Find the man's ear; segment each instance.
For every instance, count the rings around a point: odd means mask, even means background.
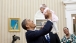
[[[28,23],[26,26],[27,27],[29,27]]]

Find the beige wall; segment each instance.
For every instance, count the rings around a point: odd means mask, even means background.
[[[62,0],[0,0],[0,43],[11,43],[12,39],[12,35],[17,34],[15,35],[20,36],[21,40],[16,42],[19,43],[26,43],[25,36],[25,32],[27,31],[24,31],[20,26],[21,31],[20,29],[20,32],[9,32],[8,29],[8,18],[17,18],[15,17],[20,18],[20,22],[25,18],[30,18],[28,19],[34,20],[34,16],[37,11],[38,11],[40,4],[41,4],[45,3],[49,8],[55,11],[59,18],[58,27],[60,32],[59,33],[59,37],[62,38],[63,34],[62,30],[64,29],[62,29],[65,25],[66,27],[65,20],[64,7],[63,2],[62,4]]]

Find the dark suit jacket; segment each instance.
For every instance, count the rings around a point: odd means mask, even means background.
[[[50,37],[50,43],[60,43],[60,40],[57,34],[53,34],[52,32],[49,33]]]
[[[53,23],[51,21],[47,21],[43,28],[41,30],[37,31],[35,31],[27,30],[26,35],[26,37],[27,43],[49,43],[45,40],[44,35],[46,35],[48,33],[49,33],[52,28]]]
[[[50,39],[50,43],[61,43],[59,38],[57,34],[53,34],[52,32],[49,32]],[[49,43],[48,42],[45,37],[44,35],[43,38],[44,36],[43,40],[45,43]]]

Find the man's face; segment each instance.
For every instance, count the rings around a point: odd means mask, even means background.
[[[29,19],[26,19],[26,24],[27,22],[26,27],[31,28],[35,28],[36,27],[33,21]]]
[[[69,30],[66,28],[63,29],[63,30],[65,34],[69,34]]]
[[[43,13],[43,12],[45,8],[40,7],[42,8],[40,8],[41,13]]]

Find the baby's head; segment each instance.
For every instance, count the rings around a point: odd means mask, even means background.
[[[43,13],[45,17],[46,20],[49,16],[50,10],[45,4],[43,4],[40,6],[40,10],[42,14]]]
[[[42,13],[43,13],[44,10],[47,6],[44,4],[43,3],[40,7],[41,14]]]

